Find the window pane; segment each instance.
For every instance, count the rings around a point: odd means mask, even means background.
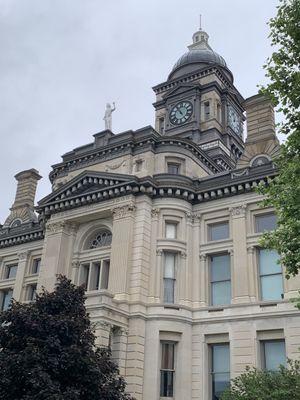
[[[222,373],[226,372],[226,373],[230,371],[230,360],[229,345],[227,344],[217,344],[212,346],[212,358],[213,372],[216,373]]]
[[[260,249],[259,252],[260,275],[265,275],[277,273],[281,273],[282,271],[281,265],[276,263],[279,259],[278,253],[274,250]]]
[[[40,267],[41,259],[34,259],[33,261],[32,270],[32,274],[38,274],[40,269]]]
[[[101,281],[100,288],[103,289],[107,289],[108,287],[109,274],[110,260],[104,260],[102,264]]]
[[[165,253],[165,260],[164,277],[167,278],[174,278],[175,276],[175,259],[176,255],[172,253]]]
[[[176,223],[167,223],[165,224],[166,230],[166,238],[173,239],[177,238],[176,237],[177,225]]]
[[[175,280],[171,278],[164,278],[164,302],[167,303],[174,303],[174,294]]]
[[[230,385],[230,374],[228,373],[218,373],[213,375],[213,400],[218,400],[220,399],[222,394],[226,388]]]
[[[81,268],[81,273],[80,284],[83,285],[86,290],[88,286],[89,272],[89,265],[82,265]]]
[[[162,369],[161,374],[161,379],[160,396],[163,397],[173,397],[174,376],[174,372],[172,371],[163,371]]]
[[[28,290],[28,296],[27,300],[32,301],[34,301],[36,297],[36,293],[37,285],[35,284],[31,285],[29,285]]]
[[[12,298],[13,290],[7,290],[3,292],[2,303],[2,311],[6,311],[9,306]]]
[[[17,265],[9,265],[11,266],[7,266],[6,275],[6,279],[8,279],[15,278],[17,273]]]
[[[226,223],[214,224],[209,226],[209,240],[213,241],[225,239],[229,237],[229,226],[228,222],[224,222]]]
[[[282,274],[278,274],[274,275],[270,275],[262,276],[261,279],[261,299],[264,300],[277,300],[281,299],[281,295],[283,294],[283,283]]]
[[[172,343],[164,342],[166,343],[162,343],[162,357],[161,368],[164,369],[169,369],[173,370],[174,368],[174,351],[175,345],[176,344]]]
[[[179,174],[179,165],[177,164],[168,163],[167,165],[168,169],[168,173],[171,174]]]
[[[265,364],[265,368],[268,370],[276,370],[278,369],[280,364],[285,365],[286,363],[285,341],[266,341],[264,343],[263,341],[264,348]]]
[[[228,344],[216,344],[211,346],[212,352],[212,385],[213,399],[219,399],[223,391],[229,386],[230,378],[230,349]]]
[[[255,217],[256,223],[256,232],[270,231],[276,229],[277,222],[277,218],[275,214],[267,214],[263,215],[258,215]]]
[[[211,294],[212,300],[211,298],[212,305],[223,305],[230,304],[231,302],[231,282],[229,281],[225,281],[221,282],[216,282],[211,284]]]
[[[216,281],[229,280],[231,276],[230,265],[230,254],[225,254],[227,255],[211,256],[211,280],[212,282]]]

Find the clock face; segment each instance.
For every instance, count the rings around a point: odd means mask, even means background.
[[[242,132],[241,127],[241,118],[232,106],[229,106],[228,109],[228,117],[229,125],[233,130],[235,133],[241,136]]]
[[[170,122],[174,125],[178,125],[182,124],[186,122],[191,118],[193,111],[193,106],[191,102],[187,101],[182,101],[178,103],[171,109],[169,116]]]

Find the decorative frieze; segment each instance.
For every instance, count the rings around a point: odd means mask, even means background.
[[[71,234],[76,233],[76,232],[78,228],[78,224],[68,222],[64,220],[60,221],[54,222],[49,221],[46,225],[46,229],[47,233],[55,234],[57,233],[61,233],[62,231],[65,233]]]

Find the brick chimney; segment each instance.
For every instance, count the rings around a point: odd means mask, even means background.
[[[255,157],[262,156],[261,161],[263,158],[271,160],[279,154],[280,147],[278,139],[275,132],[275,126],[274,109],[272,103],[265,95],[257,94],[245,100],[243,104],[246,111],[247,131],[247,135],[244,152],[237,164],[237,169],[251,165]]]
[[[21,223],[36,222],[37,220],[36,216],[34,212],[34,203],[37,185],[38,180],[42,178],[41,177],[36,169],[29,169],[31,170],[20,171],[14,178],[18,181],[17,188],[15,199],[13,204],[11,208],[11,212],[9,216],[6,220],[3,227],[7,227],[11,225],[15,220]]]

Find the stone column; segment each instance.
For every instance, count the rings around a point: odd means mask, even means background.
[[[248,262],[248,271],[249,289],[249,293],[250,301],[254,302],[258,300],[258,269],[255,263],[254,255],[255,251],[255,247],[253,246],[249,246],[248,248],[247,246]]]
[[[72,264],[72,282],[76,284],[77,286],[79,283],[79,272],[80,262],[78,261],[73,261]]]
[[[161,290],[162,286],[163,270],[164,266],[163,265],[163,252],[161,249],[157,249],[156,252],[156,261],[155,272],[156,270],[155,277],[155,298],[161,302],[163,302],[162,292]]]
[[[118,327],[114,326],[112,329],[112,335],[113,335],[111,347],[112,353],[112,358],[118,365],[120,372],[121,375],[124,376],[126,372],[126,355],[127,349],[128,333],[128,329]]]
[[[134,223],[135,205],[132,203],[116,207],[111,210],[113,215],[112,243],[111,246],[110,274],[109,285],[109,289],[119,300],[128,298],[129,286],[129,281],[130,277],[132,260],[133,230]]]
[[[24,298],[22,298],[22,295],[24,280],[25,275],[28,261],[30,253],[29,251],[23,251],[18,254],[19,261],[18,262],[17,274],[16,276],[15,283],[13,291],[13,298],[18,301],[24,300]]]
[[[208,269],[207,258],[207,254],[203,253],[201,253],[199,257],[200,259],[200,267],[199,265],[200,273],[200,281],[197,282],[197,286],[199,291],[199,300],[200,306],[208,306],[210,302],[209,298],[208,297]]]
[[[176,284],[177,286],[177,300],[176,298],[176,294],[175,297],[175,303],[186,304],[187,302],[187,298],[188,294],[186,289],[188,276],[187,257],[187,253],[183,251],[182,251],[178,253],[178,259],[179,257],[177,268]]]
[[[192,231],[192,235],[190,239],[193,245],[192,250],[192,257],[189,256],[189,262],[191,274],[192,292],[192,299],[196,307],[200,306],[201,300],[201,292],[200,288],[201,282],[201,266],[199,260],[200,235],[200,226],[201,216],[195,213],[194,218],[194,222]]]
[[[39,279],[38,290],[43,286],[48,290],[52,290],[56,283],[58,274],[66,275],[69,279],[72,275],[72,269],[71,262],[75,237],[77,230],[77,225],[63,220],[55,222],[50,220],[47,224],[41,264],[40,277]]]
[[[233,256],[232,275],[232,303],[244,303],[250,301],[249,295],[248,264],[247,257],[246,234],[246,205],[239,205],[230,209],[231,214],[233,246],[234,252]]]
[[[159,266],[158,259],[156,251],[158,232],[159,208],[154,208],[156,209],[152,209],[151,214],[152,219],[151,234],[150,260],[150,271],[149,294],[149,300],[155,302],[159,301],[159,293],[157,296],[157,289],[156,291],[157,281],[157,275],[159,275],[159,269],[158,271]]]

